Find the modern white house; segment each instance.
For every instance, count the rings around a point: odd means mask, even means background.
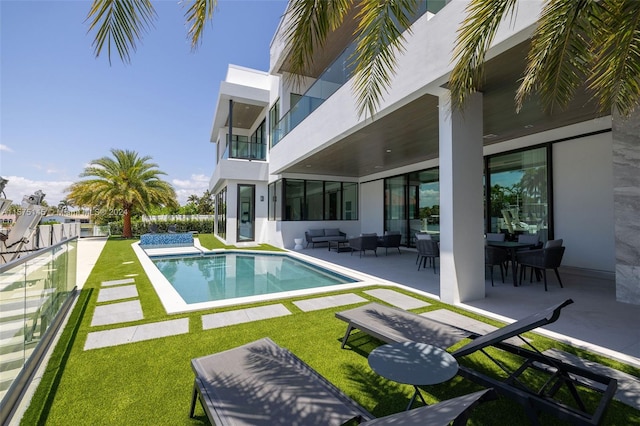
[[[210,141],[217,144],[216,166],[209,185],[217,200],[216,235],[229,244],[261,242],[288,248],[310,228],[338,228],[349,235],[397,230],[403,234],[402,244],[413,248],[415,232],[440,233],[440,298],[452,304],[484,297],[484,235],[489,232],[539,235],[542,241],[561,238],[566,246],[562,267],[577,272],[615,279],[618,300],[640,305],[640,131],[640,113],[626,119],[600,113],[582,90],[567,110],[546,114],[534,97],[516,114],[514,96],[521,76],[532,30],[542,7],[543,0],[521,1],[514,19],[504,22],[487,56],[484,86],[461,111],[452,110],[446,85],[452,68],[452,53],[458,27],[465,14],[466,0],[423,2],[421,12],[406,35],[405,52],[398,54],[397,72],[378,112],[372,118],[358,115],[350,80],[352,76],[347,59],[352,50],[353,28],[349,21],[329,36],[327,48],[317,53],[314,73],[305,77],[303,87],[291,84],[288,75],[288,50],[282,38],[288,23],[285,15],[271,43],[269,72],[230,65],[226,80],[221,83]]]

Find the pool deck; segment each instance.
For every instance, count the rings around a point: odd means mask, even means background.
[[[549,291],[545,292],[541,284],[527,282],[518,287],[512,286],[509,274],[502,283],[498,271],[495,277],[495,287],[491,286],[490,277],[484,277],[486,294],[484,299],[463,303],[460,307],[507,322],[516,320],[544,308],[571,298],[575,303],[564,309],[560,319],[544,328],[543,332],[553,337],[633,365],[640,366],[640,329],[636,326],[640,313],[640,306],[615,301],[615,285],[611,279],[582,275],[560,268],[565,288],[560,288],[555,278],[550,276]],[[417,270],[415,250],[403,248],[401,254],[390,252],[386,257],[383,253],[377,257],[370,253],[362,257],[351,255],[347,252],[339,253],[318,247],[290,252],[293,256],[316,262],[322,266],[329,267],[338,272],[360,277],[364,284],[385,284],[411,290],[423,295],[439,299],[439,269],[436,275],[431,268]],[[168,253],[176,249],[156,249]],[[413,309],[402,305],[403,309]]]

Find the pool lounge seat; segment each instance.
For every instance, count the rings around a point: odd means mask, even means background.
[[[195,376],[190,413],[190,417],[194,417],[195,405],[199,399],[211,423],[217,425],[339,425],[354,419],[365,425],[427,425],[465,424],[470,412],[478,403],[495,398],[495,393],[488,389],[454,398],[432,405],[376,419],[332,384],[288,350],[278,345],[268,338],[264,338],[220,353],[192,359],[191,363]]]
[[[464,357],[479,352],[487,356],[506,376],[502,380],[475,370],[466,362],[461,362],[458,374],[484,386],[492,387],[499,393],[520,403],[523,407],[533,425],[539,424],[538,414],[540,410],[546,411],[563,420],[582,425],[599,425],[618,387],[615,379],[583,367],[575,366],[543,354],[522,337],[524,333],[554,322],[559,318],[561,309],[572,303],[571,298],[567,300],[488,333],[482,335],[466,332],[473,340],[451,354],[458,360]],[[388,343],[411,340],[431,344],[446,349],[460,340],[451,329],[457,329],[406,311],[373,303],[349,310],[336,313],[335,317],[348,323],[342,345],[343,349],[352,331],[356,329]],[[524,362],[512,370],[485,351],[490,346],[519,356]],[[542,388],[537,389],[527,382],[526,373],[532,369],[547,377]],[[583,399],[585,390],[594,391],[599,398],[595,410],[587,409]],[[573,400],[572,407],[554,397],[564,388]],[[509,342],[514,338],[520,339],[530,350]],[[596,399],[592,394],[590,398]]]
[[[310,229],[305,232],[306,248],[310,244],[312,244],[312,248],[315,248],[315,244],[325,243],[329,243],[329,241],[342,241],[346,239],[346,233],[342,232],[337,228],[327,228],[325,229]]]

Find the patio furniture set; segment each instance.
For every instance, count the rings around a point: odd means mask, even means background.
[[[471,412],[478,404],[502,396],[520,403],[532,424],[540,424],[539,413],[543,411],[574,424],[599,425],[617,389],[617,380],[581,366],[572,365],[544,354],[534,347],[522,334],[556,321],[562,309],[574,302],[570,299],[517,321],[482,335],[401,309],[375,303],[336,313],[336,318],[347,323],[347,329],[341,343],[355,348],[363,333],[387,343],[369,352],[368,363],[373,371],[388,379],[414,386],[415,391],[405,411],[376,419],[362,407],[288,350],[265,338],[220,353],[192,359],[191,363],[195,376],[190,413],[193,418],[196,402],[200,401],[209,420],[216,425],[238,424],[255,425],[339,425],[349,422],[370,425],[433,425],[465,425]],[[484,390],[413,409],[412,405],[417,398],[424,400],[419,387],[448,381],[457,374],[482,386]],[[503,380],[473,368],[474,360],[467,358],[463,364],[458,361],[477,353],[486,355],[503,373]],[[523,365],[516,366],[496,360],[496,350],[516,354]],[[472,340],[451,353],[446,349],[467,338]],[[348,343],[352,330],[362,332]]]
[[[491,282],[494,286],[493,268],[497,265],[500,269],[502,281],[504,284],[504,277],[510,263],[512,267],[513,286],[518,286],[526,275],[526,269],[530,267],[530,283],[533,279],[534,272],[538,281],[543,277],[545,291],[548,291],[546,270],[553,269],[562,289],[563,285],[558,270],[565,250],[562,239],[549,240],[544,243],[540,242],[538,234],[527,234],[519,235],[517,241],[505,241],[505,234],[499,233],[487,233],[485,243],[485,265],[490,268]]]
[[[367,251],[372,251],[377,258],[377,248],[385,248],[385,255],[388,254],[388,248],[396,248],[400,254],[401,233],[394,231],[386,231],[384,235],[378,237],[377,233],[364,233],[356,237],[349,237],[343,232],[338,229],[323,229],[311,229],[305,232],[305,239],[308,247],[310,243],[314,249],[316,244],[327,243],[329,252],[334,249],[338,252],[359,252],[360,256]]]

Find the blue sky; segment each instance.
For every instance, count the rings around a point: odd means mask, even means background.
[[[110,155],[110,148],[129,149],[151,158],[168,175],[164,178],[173,185],[183,205],[190,194],[201,194],[207,187],[214,165],[214,145],[208,141],[220,82],[225,79],[228,63],[266,71],[269,66],[269,45],[286,6],[286,1],[267,0],[220,0],[212,23],[208,25],[200,48],[193,53],[187,40],[183,6],[176,1],[154,1],[158,19],[133,54],[131,64],[122,64],[117,56],[113,57],[111,67],[105,55],[96,59],[92,49],[93,34],[87,34],[88,26],[84,21],[91,5],[89,1],[1,1],[0,6],[0,176],[10,180],[4,192],[15,203],[39,189],[46,193],[45,201],[54,206],[64,197],[63,190],[75,180],[91,160]]]

